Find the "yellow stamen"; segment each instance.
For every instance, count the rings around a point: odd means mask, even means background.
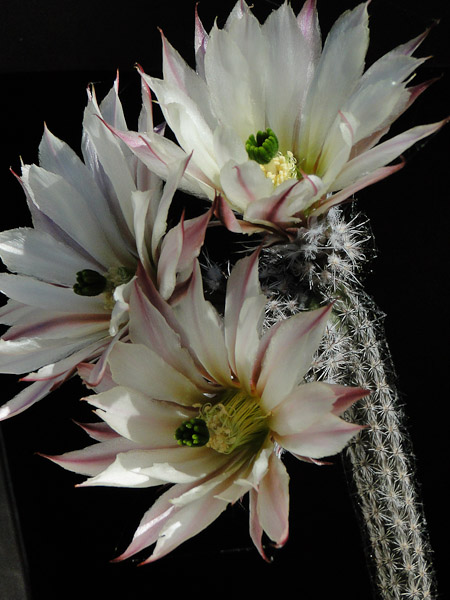
[[[219,402],[215,404],[207,404],[203,406],[200,416],[205,422],[209,432],[209,440],[207,446],[223,454],[229,454],[239,446],[261,444],[268,432],[266,417],[262,411],[258,398],[254,398],[233,390],[222,394]]]
[[[288,150],[285,156],[280,152],[268,163],[260,166],[267,178],[271,179],[275,187],[279,185],[288,179],[297,179],[297,161],[292,152]]]

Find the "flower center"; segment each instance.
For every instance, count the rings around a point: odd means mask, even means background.
[[[279,151],[274,158],[267,164],[261,165],[260,166],[267,178],[271,179],[275,187],[279,185],[288,179],[298,179],[297,163],[296,159],[291,151],[287,151],[286,155],[284,155]]]
[[[190,447],[201,446],[205,445],[208,441],[210,436],[206,423],[203,419],[197,418],[193,418],[182,423],[175,431],[175,438],[179,445],[185,445]]]
[[[266,177],[270,179],[275,187],[279,185],[288,179],[298,179],[297,161],[292,152],[288,151],[283,155],[279,150],[279,144],[278,139],[272,129],[267,128],[265,132],[258,131],[255,137],[252,133],[244,146],[250,159],[256,161],[260,166]]]
[[[124,266],[110,268],[105,276],[94,270],[88,269],[82,270],[76,273],[76,282],[73,287],[74,293],[84,296],[95,296],[105,293],[105,306],[112,308],[114,304],[113,295],[115,288],[122,284],[129,282],[134,275],[134,272]]]
[[[191,447],[197,447],[205,445],[222,454],[229,454],[239,447],[246,446],[260,446],[264,440],[269,430],[266,417],[262,411],[258,399],[250,397],[243,393],[232,390],[222,393],[215,402],[205,404],[201,409],[198,417],[184,422],[175,432],[175,437],[180,445],[185,445]]]
[[[96,296],[105,291],[107,284],[107,278],[95,271],[90,269],[86,269],[76,273],[76,282],[73,287],[73,290],[76,294],[84,296]]]

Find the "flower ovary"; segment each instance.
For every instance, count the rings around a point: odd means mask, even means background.
[[[199,447],[206,445],[209,440],[209,432],[206,424],[204,420],[199,418],[191,418],[180,425],[176,430],[174,436],[180,446]]]
[[[271,128],[267,128],[265,132],[258,131],[255,138],[253,134],[249,136],[245,144],[246,151],[250,159],[255,161],[259,164],[263,165],[268,163],[278,154],[279,144],[277,137]]]

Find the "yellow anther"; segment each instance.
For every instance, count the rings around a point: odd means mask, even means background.
[[[288,150],[285,156],[280,152],[268,163],[260,166],[267,178],[271,179],[275,188],[276,187],[288,179],[297,179],[297,161],[292,152]]]

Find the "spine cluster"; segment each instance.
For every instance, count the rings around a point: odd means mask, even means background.
[[[351,473],[352,493],[359,513],[377,593],[382,600],[430,599],[435,597],[436,590],[426,523],[419,497],[411,442],[404,426],[405,417],[395,385],[395,375],[383,328],[383,315],[364,291],[359,281],[364,266],[373,251],[367,244],[373,238],[369,231],[368,222],[359,215],[346,220],[341,209],[333,209],[326,219],[299,233],[296,243],[266,249],[262,262],[262,285],[271,296],[267,311],[267,321],[269,325],[298,311],[334,300],[333,318],[329,323],[322,346],[309,375],[310,379],[363,387],[373,392],[348,410],[348,419],[367,426],[343,452],[344,465]]]

